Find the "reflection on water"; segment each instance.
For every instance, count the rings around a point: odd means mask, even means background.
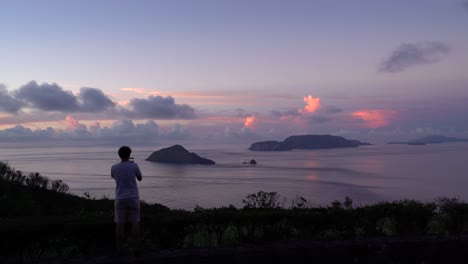
[[[325,204],[337,199],[342,200],[348,195],[357,203],[371,203],[391,199],[415,198],[422,200],[431,200],[439,196],[459,197],[468,200],[468,194],[465,190],[468,185],[468,144],[438,144],[423,146],[391,145],[380,145],[355,148],[307,151],[273,152],[251,152],[236,145],[230,148],[213,146],[209,147],[188,148],[204,157],[215,160],[217,164],[212,166],[198,165],[175,165],[155,163],[144,161],[154,149],[149,147],[135,148],[133,154],[143,173],[143,180],[139,185],[142,199],[151,202],[157,202],[175,208],[193,209],[197,205],[205,207],[234,205],[241,206],[242,199],[248,194],[260,191],[275,191],[290,201],[299,195],[314,203]],[[119,160],[116,154],[116,149],[107,147],[59,148],[4,148],[0,154],[0,160],[7,161],[13,166],[26,172],[37,171],[53,179],[61,179],[70,185],[71,191],[77,193],[89,192],[96,197],[104,195],[113,197],[115,184],[110,177],[110,167]],[[241,162],[255,158],[257,165],[243,164]]]
[[[320,177],[316,174],[311,174],[309,175],[305,178],[311,181],[317,181],[319,178]]]

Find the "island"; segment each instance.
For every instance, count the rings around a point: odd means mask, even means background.
[[[438,135],[431,135],[422,138],[410,140],[409,141],[397,142],[388,142],[388,144],[396,144],[413,145],[417,145],[436,144],[448,142],[468,142],[468,139],[459,138],[449,137]]]
[[[180,145],[173,145],[173,146],[166,148],[161,149],[152,153],[146,160],[147,161],[166,163],[179,164],[197,164],[212,165],[216,163],[212,160],[204,158],[192,152],[190,152]]]
[[[366,145],[371,145],[371,144],[358,141],[359,140],[349,140],[339,136],[325,135],[295,135],[287,138],[283,142],[273,141],[266,141],[253,143],[249,148],[249,150],[254,151],[290,151],[294,149],[320,149],[343,148],[356,147]]]

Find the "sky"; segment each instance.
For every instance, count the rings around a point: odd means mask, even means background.
[[[468,138],[468,4],[467,0],[364,0],[346,1],[330,0],[286,1],[238,0],[106,1],[50,1],[1,0],[0,8],[0,142],[65,141],[75,142],[116,140],[121,141],[163,142],[169,140],[189,140],[201,142],[246,143],[261,140],[282,140],[290,135],[309,134],[329,134],[375,143],[411,139],[433,134]]]

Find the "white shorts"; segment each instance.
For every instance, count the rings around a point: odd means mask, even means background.
[[[114,219],[116,223],[139,223],[140,219],[140,202],[139,198],[126,198],[128,199],[123,199],[115,200],[115,206],[114,204],[115,212],[115,217]]]

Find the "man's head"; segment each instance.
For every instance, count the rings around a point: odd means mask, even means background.
[[[130,147],[126,146],[122,146],[122,148],[121,146],[118,152],[119,157],[123,160],[128,160],[130,157],[132,150],[131,151]]]

